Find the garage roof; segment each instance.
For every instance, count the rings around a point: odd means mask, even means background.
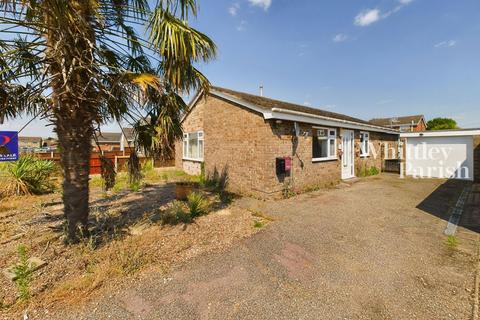
[[[480,137],[480,128],[473,128],[469,129],[464,129],[444,130],[432,131],[416,132],[412,132],[402,133],[399,135],[403,138],[422,137],[440,137],[463,136],[474,136],[479,135]]]

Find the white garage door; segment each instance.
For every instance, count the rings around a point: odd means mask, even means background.
[[[410,176],[438,178],[449,178],[467,180],[473,180],[474,175],[473,170],[473,136],[455,136],[453,137],[421,137],[407,138],[406,153],[406,174]]]

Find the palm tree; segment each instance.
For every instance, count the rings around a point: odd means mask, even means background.
[[[180,137],[179,116],[185,107],[180,95],[201,87],[208,90],[208,80],[194,67],[194,63],[209,61],[216,56],[216,46],[207,36],[189,26],[188,20],[197,14],[197,0],[158,0],[155,6],[150,7],[147,0],[0,0],[1,15],[0,64],[0,117],[12,118],[24,115],[45,117],[51,120],[58,137],[64,175],[63,188],[64,211],[67,223],[67,234],[70,241],[76,241],[78,229],[88,233],[89,162],[91,151],[91,140],[97,127],[108,120],[142,123],[139,119],[147,114],[155,115],[156,127],[153,146]]]

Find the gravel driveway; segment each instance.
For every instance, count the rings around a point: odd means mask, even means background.
[[[446,245],[446,239],[443,234],[448,218],[448,210],[462,189],[462,183],[445,184],[440,180],[402,180],[390,175],[382,175],[330,190],[315,192],[286,200],[267,202],[245,199],[237,200],[237,205],[261,212],[276,219],[265,230],[223,252],[201,256],[167,274],[148,274],[74,312],[70,309],[47,317],[63,319],[316,319],[471,319],[475,270],[473,262],[478,233],[461,227],[458,234],[460,245],[454,249]]]

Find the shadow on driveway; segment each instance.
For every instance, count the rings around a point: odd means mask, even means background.
[[[448,180],[437,188],[416,207],[423,211],[446,221],[450,220],[451,210],[455,205],[465,187],[472,185],[471,182],[459,180]],[[459,226],[463,227],[475,232],[480,232],[480,212],[473,210],[480,205],[480,188],[477,186],[473,191],[466,203],[464,212]]]

